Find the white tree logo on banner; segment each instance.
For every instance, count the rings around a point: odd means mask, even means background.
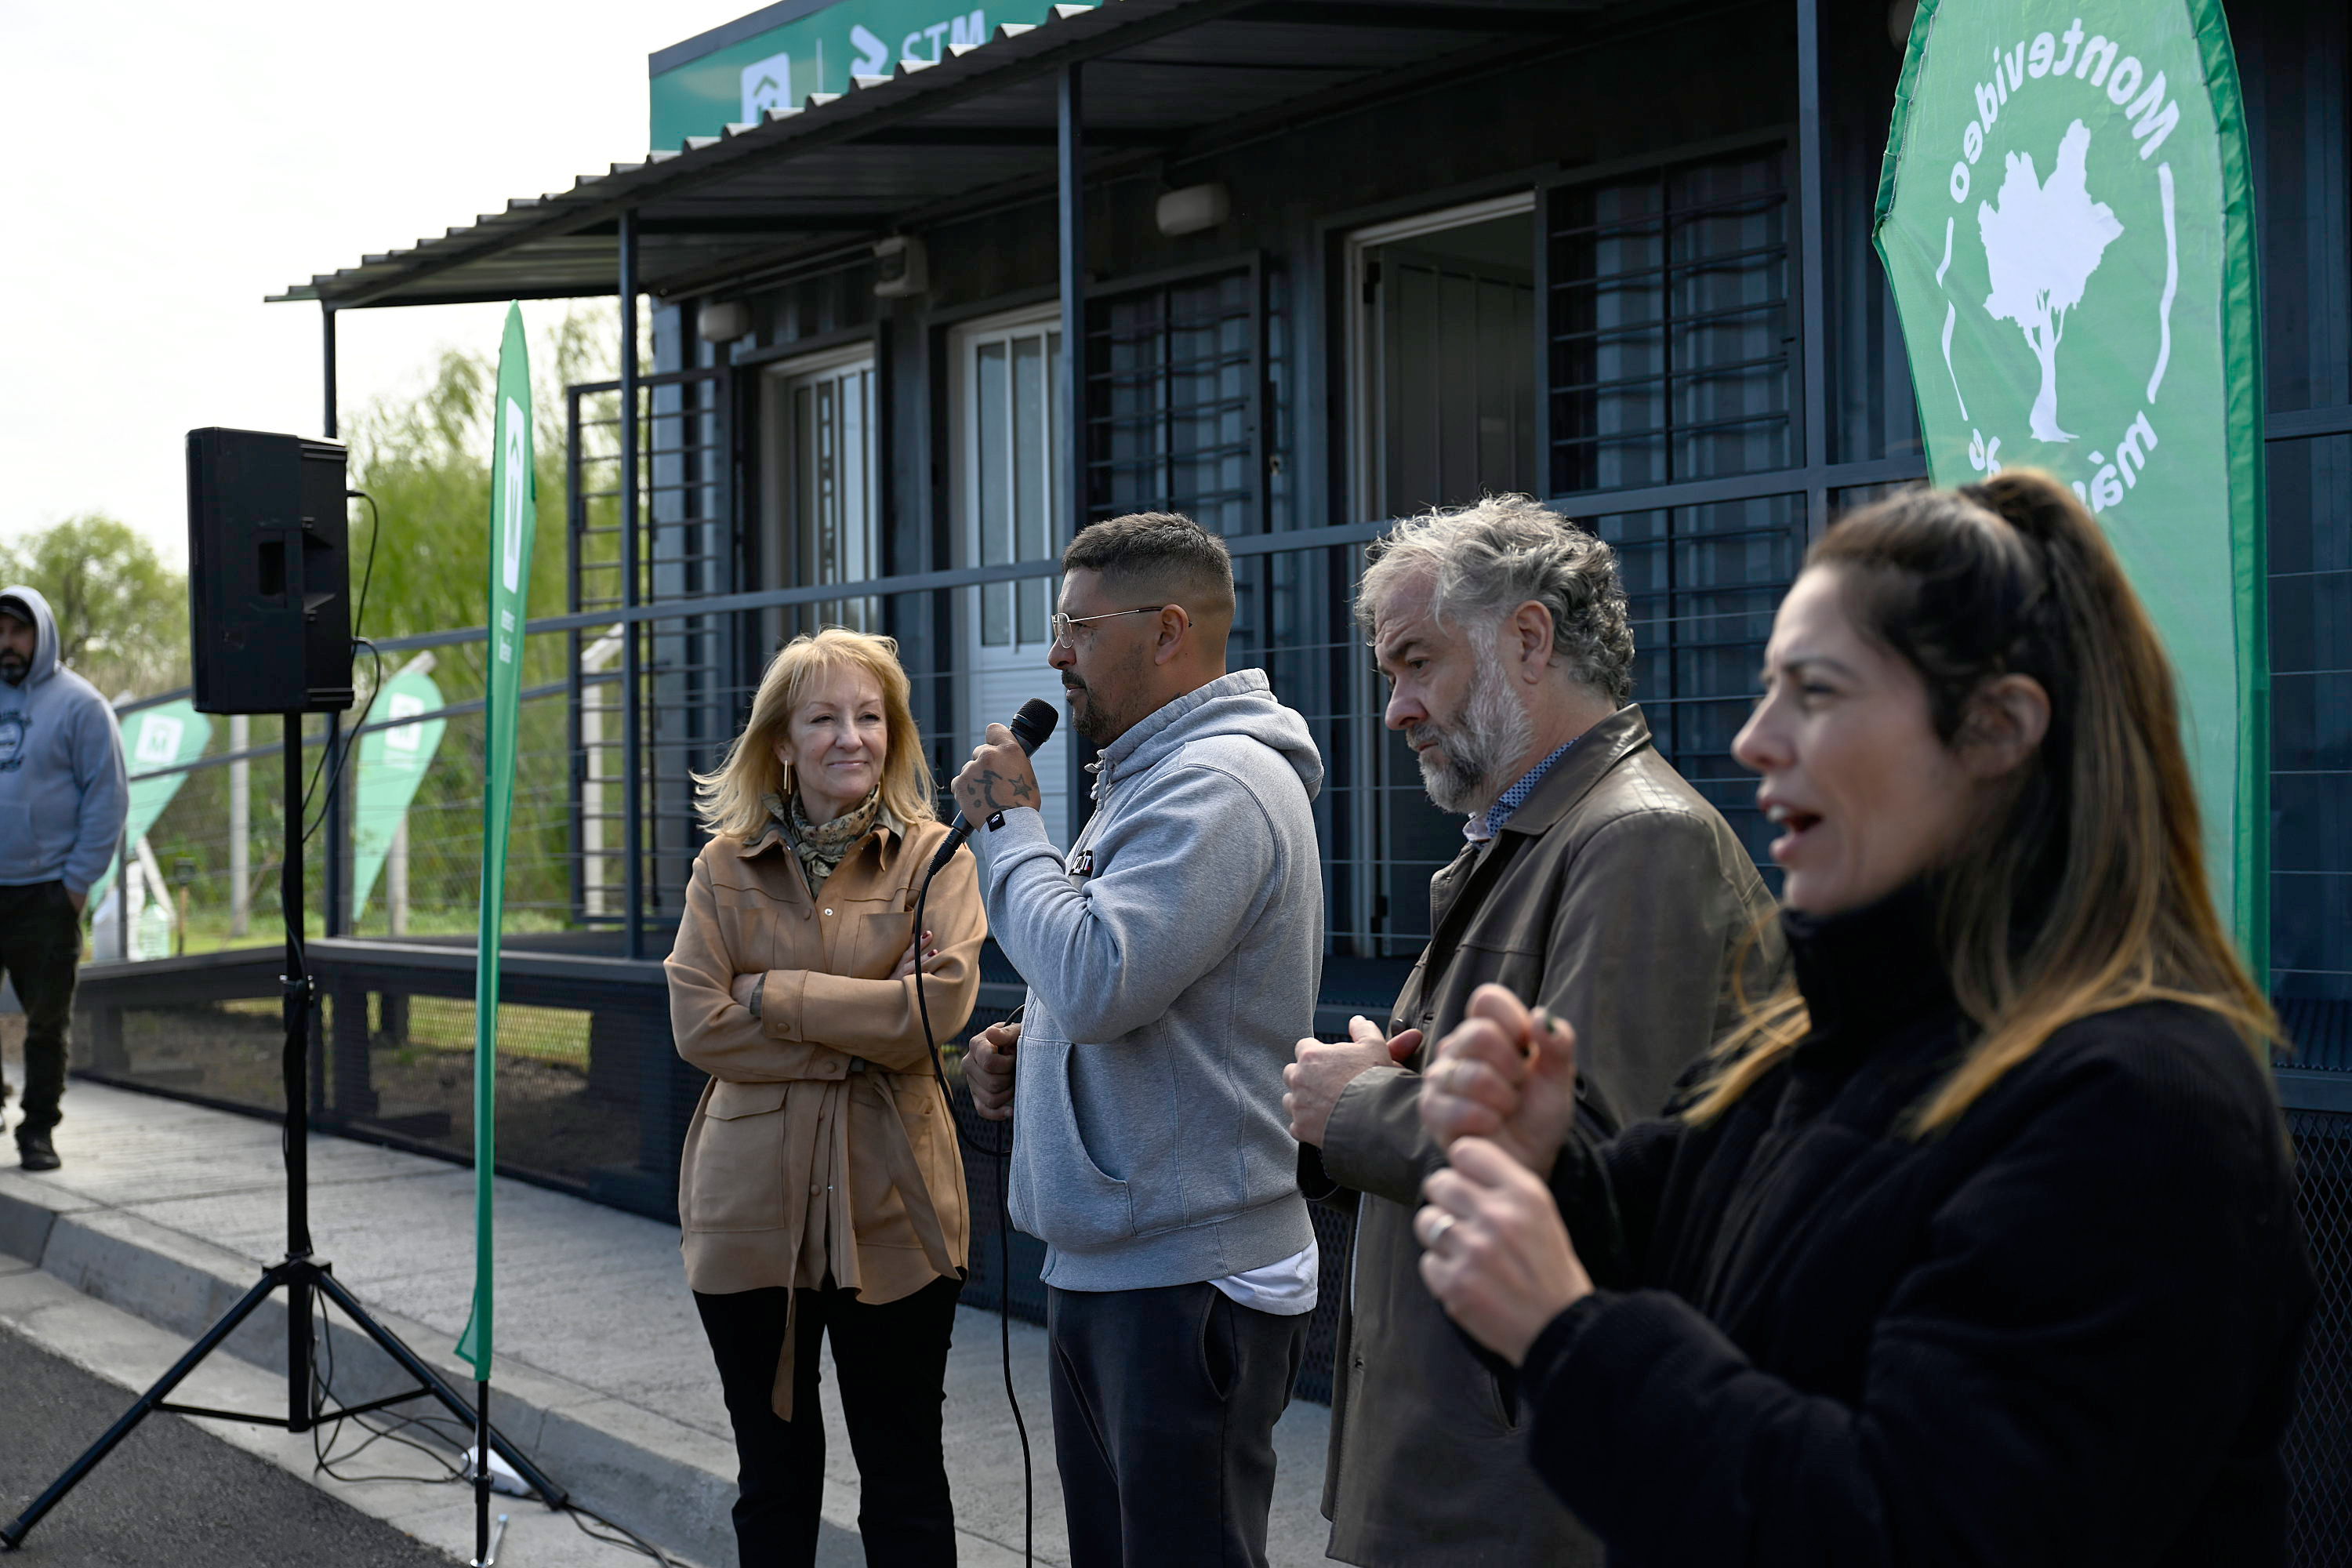
[[[1993,203],[1979,203],[1978,219],[1991,289],[1983,307],[1995,319],[2013,321],[2022,331],[2040,365],[2040,385],[2028,416],[2031,433],[2036,440],[2059,442],[2074,440],[2057,422],[2057,355],[2068,310],[2079,303],[2106,249],[2125,231],[2110,207],[2090,196],[2085,170],[2092,132],[2076,119],[2063,136],[2048,183],[2038,182],[2032,153],[2013,152],[2006,155],[2006,176]]]

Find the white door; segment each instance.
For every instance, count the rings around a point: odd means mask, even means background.
[[[976,565],[1054,560],[1061,544],[1063,430],[1056,388],[1062,372],[1058,317],[1050,310],[980,322],[958,334],[958,453],[956,493],[964,563]],[[967,587],[963,742],[956,755],[966,754],[990,722],[1006,722],[1032,698],[1065,708],[1059,674],[1046,663],[1057,577],[1042,575]],[[1046,830],[1056,844],[1066,845],[1069,737],[1061,730],[1037,760]]]
[[[863,348],[791,363],[770,373],[767,483],[771,575],[773,584],[862,584],[880,575],[877,491],[873,482],[875,368],[869,349]],[[778,628],[787,634],[835,624],[863,630],[880,628],[879,601],[862,595],[803,606]]]

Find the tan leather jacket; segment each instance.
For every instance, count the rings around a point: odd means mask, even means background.
[[[923,871],[948,830],[929,821],[906,831],[881,826],[842,860],[813,901],[798,860],[774,826],[754,843],[719,837],[705,847],[692,869],[677,942],[667,963],[675,1043],[683,1058],[711,1075],[688,1132],[679,1180],[682,1247],[689,1288],[708,1294],[833,1282],[874,1303],[898,1300],[967,1265],[968,1203],[955,1129],[932,1074],[912,979],[887,978],[912,935],[913,905]],[[942,1045],[961,1032],[973,1007],[986,919],[971,854],[959,851],[931,887],[925,918],[945,963],[926,980],[932,1027]],[[731,998],[736,976],[764,973],[760,1017]],[[777,1413],[790,1417],[792,1342],[789,1330],[776,1388]]]

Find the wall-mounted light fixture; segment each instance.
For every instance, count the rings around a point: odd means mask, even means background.
[[[751,313],[749,305],[741,301],[706,302],[698,312],[697,333],[703,342],[714,344],[722,344],[735,342],[749,334],[752,329]]]
[[[1158,198],[1155,216],[1158,230],[1162,236],[1174,237],[1214,228],[1224,223],[1231,214],[1229,190],[1221,183],[1210,183],[1171,190]]]
[[[877,268],[873,293],[878,299],[900,299],[920,295],[928,289],[927,254],[920,239],[905,236],[894,236],[877,242],[872,248]]]

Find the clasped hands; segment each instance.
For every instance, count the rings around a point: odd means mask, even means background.
[[[1531,1011],[1505,987],[1486,984],[1475,992],[1464,1022],[1445,1037],[1423,1076],[1420,1110],[1423,1125],[1447,1154],[1451,1165],[1428,1176],[1412,1231],[1424,1248],[1419,1266],[1423,1280],[1451,1318],[1475,1337],[1517,1366],[1540,1331],[1561,1311],[1593,1290],[1545,1182],[1572,1127],[1575,1110],[1576,1041],[1573,1028],[1540,1010]]]
[[[1502,986],[1488,984],[1475,993],[1464,1023],[1447,1036],[1423,1075],[1420,1111],[1424,1126],[1449,1155],[1450,1168],[1431,1174],[1412,1228],[1425,1250],[1419,1265],[1424,1281],[1450,1316],[1480,1341],[1518,1365],[1545,1325],[1592,1289],[1544,1181],[1574,1122],[1576,1074],[1574,1031],[1563,1022],[1528,1009]],[[1340,1092],[1366,1069],[1410,1059],[1421,1042],[1418,1029],[1385,1040],[1378,1026],[1358,1016],[1344,1045],[1301,1039],[1297,1061],[1286,1069],[1284,1106],[1301,1142],[1320,1144]],[[963,1074],[980,1116],[996,1121],[1010,1116],[1019,1024],[992,1025],[971,1039]]]
[[[1421,1045],[1423,1031],[1407,1028],[1392,1038],[1384,1039],[1380,1026],[1360,1015],[1349,1020],[1350,1040],[1334,1045],[1312,1037],[1299,1039],[1295,1045],[1296,1061],[1283,1070],[1286,1090],[1282,1102],[1294,1137],[1303,1144],[1320,1146],[1325,1141],[1329,1118],[1345,1089],[1363,1073],[1373,1068],[1407,1063]]]

